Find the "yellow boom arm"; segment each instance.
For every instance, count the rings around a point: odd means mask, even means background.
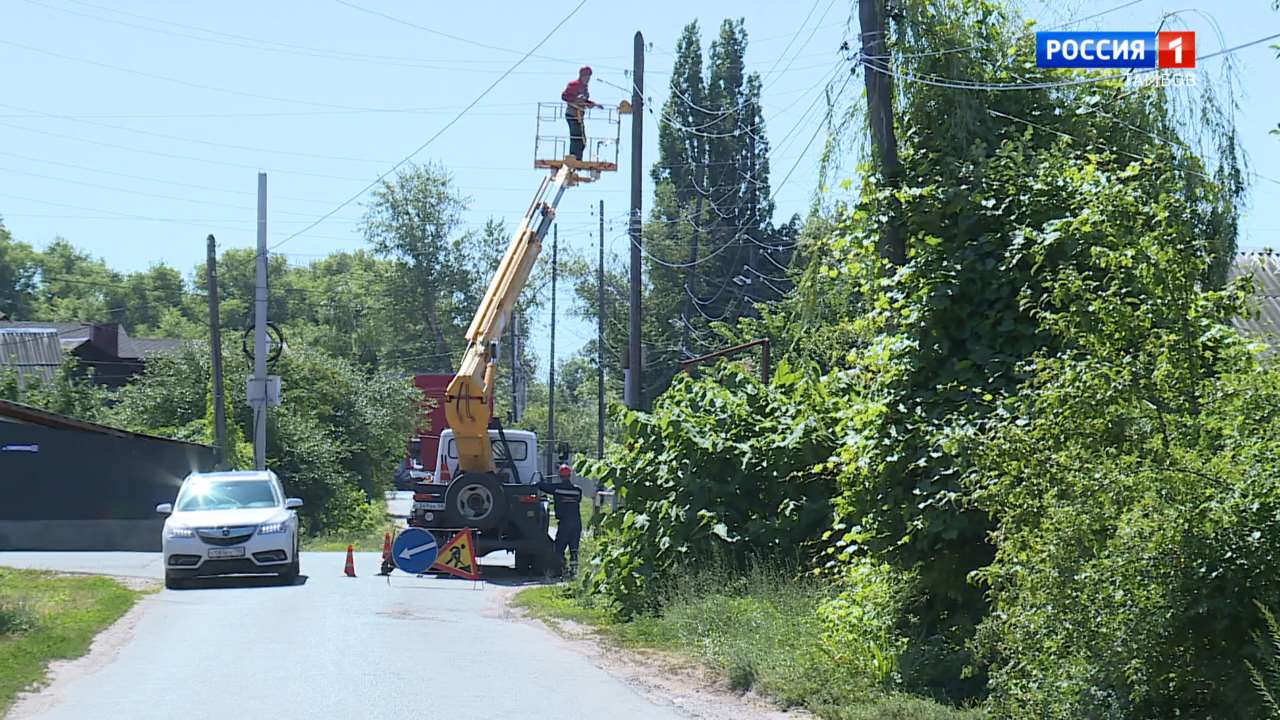
[[[457,444],[460,472],[495,472],[488,432],[496,368],[496,345],[506,327],[517,299],[526,284],[542,246],[542,242],[554,219],[555,210],[565,190],[577,181],[572,169],[566,163],[552,175],[545,177],[501,261],[466,334],[468,345],[459,369],[445,393],[446,416]]]

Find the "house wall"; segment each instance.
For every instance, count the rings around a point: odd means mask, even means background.
[[[156,504],[173,501],[183,478],[191,471],[213,469],[213,449],[205,446],[136,437],[48,427],[0,419],[0,550],[159,550],[162,518],[153,511]]]

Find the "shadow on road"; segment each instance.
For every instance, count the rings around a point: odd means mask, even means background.
[[[264,587],[304,586],[308,580],[307,575],[301,575],[291,582],[287,583],[278,577],[267,575],[232,575],[189,579],[178,589],[179,591],[209,589],[234,589]]]
[[[492,584],[509,587],[520,587],[553,584],[559,582],[561,578],[550,578],[539,575],[532,576],[519,574],[513,568],[498,566],[483,566],[483,579]]]

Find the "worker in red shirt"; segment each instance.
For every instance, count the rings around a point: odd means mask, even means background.
[[[569,154],[579,161],[584,159],[583,155],[585,147],[585,130],[584,125],[585,113],[588,108],[603,106],[589,99],[588,85],[592,75],[592,70],[588,65],[579,69],[578,78],[568,83],[563,92],[561,98],[566,104],[565,116],[568,123],[570,134],[570,145]]]

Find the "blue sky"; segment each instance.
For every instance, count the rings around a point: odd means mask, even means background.
[[[204,256],[204,236],[212,231],[223,246],[253,246],[256,172],[269,173],[269,242],[276,244],[330,211],[432,135],[575,6],[577,1],[436,3],[378,0],[350,2],[432,29],[489,45],[486,49],[372,15],[331,0],[184,2],[169,0],[5,0],[0,11],[0,213],[17,238],[42,247],[59,234],[119,269],[136,270],[163,261],[188,274]],[[707,47],[723,17],[745,17],[750,39],[749,66],[764,73],[764,102],[775,186],[794,164],[796,171],[776,195],[780,219],[809,205],[821,141],[802,153],[821,119],[811,102],[836,69],[850,3],[846,0],[781,2],[589,2],[537,53],[415,159],[443,163],[473,202],[465,221],[479,225],[490,215],[515,224],[542,176],[532,165],[536,102],[553,99],[584,61],[596,69],[593,97],[609,104],[623,98],[635,30],[653,44],[646,56],[646,94],[662,102],[677,36],[686,22],[699,19]],[[1280,17],[1267,0],[1168,3],[1146,0],[1080,26],[1087,29],[1150,29],[1171,9],[1193,7],[1170,26],[1197,30],[1200,54],[1220,48],[1214,20],[1229,46],[1280,30]],[[1280,180],[1280,138],[1266,134],[1280,119],[1274,79],[1280,63],[1265,44],[1236,54],[1245,95],[1237,120],[1254,170]],[[560,242],[594,257],[597,201],[604,199],[609,253],[624,254],[628,159],[624,151],[619,174],[570,191],[560,206]],[[355,231],[362,209],[358,201],[278,249],[297,263],[363,244]],[[1244,224],[1243,248],[1280,244],[1280,183],[1256,180]],[[1122,0],[1088,0],[1063,4],[1030,2],[1026,14],[1051,25],[1123,5]],[[563,359],[584,343],[593,324],[572,321],[561,324],[556,354]],[[645,114],[646,166],[655,155],[656,117]],[[534,341],[545,357],[546,331],[541,324]],[[562,286],[560,308],[570,302],[572,292]]]

